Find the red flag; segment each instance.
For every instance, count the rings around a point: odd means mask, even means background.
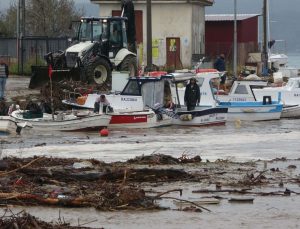
[[[52,65],[49,65],[48,68],[48,74],[49,78],[52,78],[52,73],[53,73],[52,69]]]

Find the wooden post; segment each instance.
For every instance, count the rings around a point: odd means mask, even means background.
[[[147,0],[147,34],[147,72],[152,71],[152,21],[151,4],[151,0]]]

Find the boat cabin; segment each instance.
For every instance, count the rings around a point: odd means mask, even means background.
[[[169,74],[174,77],[174,81],[175,85],[172,89],[177,95],[178,93],[178,99],[177,103],[179,107],[180,106],[184,104],[184,101],[185,87],[188,83],[191,78],[194,77],[196,78],[198,86],[200,87],[200,106],[204,106],[211,107],[211,106],[216,104],[216,99],[213,92],[213,82],[215,79],[219,79],[220,75],[220,72],[206,72],[204,73],[200,73],[196,74],[192,73],[175,73]]]
[[[244,102],[249,101],[254,101],[256,100],[255,96],[253,92],[253,89],[260,89],[266,87],[268,83],[267,81],[257,80],[235,80],[228,95],[217,95],[217,99],[220,101],[224,102],[233,101],[240,101]]]
[[[296,77],[294,78],[289,78],[288,82],[285,86],[279,87],[266,87],[262,89],[253,89],[253,92],[257,100],[261,100],[263,96],[271,96],[272,100],[278,99],[278,95],[280,91],[282,102],[286,105],[296,105],[300,104],[300,77]]]
[[[141,96],[143,101],[144,108],[153,107],[157,104],[161,104],[165,106],[167,105],[168,101],[174,101],[175,97],[172,94],[171,88],[173,76],[169,75],[165,75],[158,77],[130,77],[126,85],[120,95],[129,96]]]

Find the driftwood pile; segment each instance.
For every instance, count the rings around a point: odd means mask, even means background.
[[[88,84],[80,81],[76,81],[64,79],[66,80],[54,81],[52,82],[53,100],[53,104],[54,110],[63,110],[69,108],[61,102],[65,99],[75,99],[79,96],[83,96],[93,92],[102,93],[100,92],[107,93],[110,91],[110,86],[105,84],[101,85],[93,84]],[[25,109],[27,105],[30,101],[40,104],[47,104],[47,106],[51,106],[51,89],[49,82],[45,84],[40,88],[40,96],[33,95],[35,96],[30,95],[26,96],[17,96],[13,98],[13,103],[20,105],[20,109]],[[7,114],[8,106],[11,104],[6,104],[3,100],[3,102],[6,106],[5,116]],[[2,109],[0,104],[0,114]]]
[[[62,103],[61,101],[64,99],[68,99],[70,97],[74,98],[77,96],[82,95],[86,95],[90,93],[97,92],[108,92],[110,87],[105,84],[101,85],[93,84],[94,85],[89,84],[79,81],[65,80],[61,80],[63,81],[55,81],[52,83],[53,87],[53,97],[54,109],[56,110],[60,110],[66,108]],[[49,104],[50,104],[51,93],[50,88],[50,83],[46,83],[40,90],[41,94],[41,100]]]
[[[199,156],[190,158],[185,155],[179,158],[158,154],[137,157],[126,162],[105,163],[94,159],[87,160],[37,157],[31,158],[5,158],[0,161],[0,205],[7,205],[11,204],[20,205],[44,205],[72,207],[93,207],[99,210],[106,211],[128,209],[134,210],[153,209],[166,209],[158,204],[158,200],[163,198],[177,200],[174,196],[164,196],[172,192],[182,193],[182,189],[174,189],[164,192],[155,190],[155,187],[159,187],[172,182],[196,182],[211,189],[192,190],[192,193],[233,193],[243,195],[300,195],[299,190],[292,190],[288,188],[288,184],[300,184],[300,178],[296,174],[292,176],[290,171],[282,171],[278,168],[270,168],[258,169],[258,164],[263,162],[238,163],[221,160],[214,162],[202,162]],[[191,202],[198,212],[202,209],[209,210]],[[273,188],[268,192],[259,191],[263,187]],[[289,165],[287,169],[295,169],[297,165]],[[215,189],[210,187],[215,184]]]
[[[59,218],[57,222],[53,223],[44,222],[37,218],[25,212],[22,212],[15,214],[11,211],[7,209],[4,215],[0,217],[0,228],[11,229],[42,229],[93,229],[89,227],[75,226],[70,226],[70,224],[65,222],[60,218]],[[102,228],[97,228],[100,229]]]
[[[194,176],[180,169],[131,168],[127,165],[108,164],[95,160],[62,159],[52,158],[37,157],[33,158],[5,158],[0,161],[0,193],[0,204],[7,204],[48,205],[80,207],[94,207],[100,210],[129,209],[151,209],[160,208],[155,203],[155,198],[146,195],[144,190],[138,186],[144,182],[166,182],[186,180],[193,180]]]

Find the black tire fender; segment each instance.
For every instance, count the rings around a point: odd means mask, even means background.
[[[127,55],[124,59],[120,65],[120,71],[129,71],[129,76],[137,76],[138,69],[137,68],[137,60],[136,56],[132,55]]]

